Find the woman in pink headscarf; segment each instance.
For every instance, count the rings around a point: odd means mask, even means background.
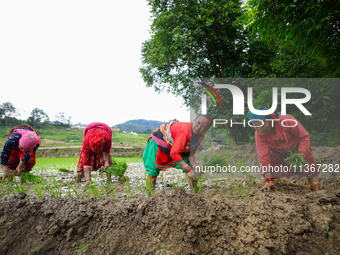
[[[18,175],[22,172],[26,173],[30,172],[35,164],[35,153],[41,142],[37,132],[31,127],[24,125],[20,125],[11,129],[8,135],[8,138],[4,146],[3,150],[1,154],[1,167],[3,171],[5,178],[11,178],[14,174]]]
[[[111,128],[107,125],[103,123],[98,122],[94,122],[87,126],[84,132],[84,139],[82,145],[78,163],[77,168],[76,182],[80,182],[83,175],[85,172],[85,180],[86,184],[91,184],[91,171],[96,171],[102,166],[104,166],[104,170],[108,167],[112,165],[112,160],[110,155],[112,143],[112,132]]]

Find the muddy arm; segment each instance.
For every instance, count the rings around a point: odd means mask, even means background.
[[[19,174],[20,174],[25,164],[25,162],[21,161],[18,165],[16,169],[16,170],[18,173]]]
[[[103,152],[103,158],[105,162],[104,169],[105,169],[109,167],[109,163],[110,153],[107,153]]]

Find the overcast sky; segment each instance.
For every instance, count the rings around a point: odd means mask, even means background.
[[[11,102],[19,111],[21,119],[27,119],[33,108],[39,108],[45,111],[51,120],[55,120],[55,115],[62,112],[71,117],[71,123],[90,123],[96,121],[104,122],[111,126],[132,119],[142,119],[166,121],[176,118],[182,121],[189,121],[190,117],[188,109],[182,105],[182,99],[166,93],[156,94],[152,88],[146,88],[139,72],[141,64],[141,44],[150,37],[149,32],[151,22],[149,8],[145,0],[120,1],[111,0],[91,1],[60,0],[56,1],[29,1],[1,1],[0,6],[0,103]]]

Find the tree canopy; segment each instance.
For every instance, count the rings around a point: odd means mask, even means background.
[[[66,112],[61,112],[56,115],[55,114],[55,119],[56,119],[54,124],[61,126],[65,126],[67,127],[71,125],[71,118],[70,116],[66,116],[65,113]]]
[[[50,119],[49,118],[47,114],[41,109],[37,108],[34,108],[31,112],[31,113],[27,121],[31,123],[34,126],[38,124],[39,123],[48,123]]]
[[[19,115],[17,108],[15,108],[13,104],[9,102],[6,102],[1,105],[0,106],[0,113],[1,117],[4,116],[5,118],[14,117],[18,115]]]
[[[143,78],[148,87],[154,87],[157,92],[166,89],[167,91],[183,97],[187,106],[189,103],[189,83],[191,78],[220,77],[232,77],[241,76],[244,51],[245,47],[243,31],[242,27],[235,22],[240,16],[241,1],[217,0],[205,0],[207,1],[193,0],[186,1],[178,0],[170,0],[166,1],[152,0],[148,0],[153,16],[153,20],[151,28],[151,39],[144,42],[142,46],[142,59],[143,65],[140,69]]]
[[[189,85],[199,81],[205,81],[213,86],[215,78],[289,78],[340,77],[340,2],[311,0],[307,1],[279,0],[250,0],[244,5],[242,1],[210,0],[148,0],[152,15],[151,38],[142,44],[142,65],[140,71],[147,86],[152,87],[157,91],[165,90],[183,98],[186,104],[199,111],[201,90],[189,90]],[[326,135],[321,140],[321,135],[312,134],[319,141],[328,139],[328,145],[340,144],[340,140],[332,139],[340,134],[338,115],[340,108],[337,98],[340,96],[336,84],[320,79],[308,83],[308,88],[312,94],[312,99],[307,105],[313,112],[313,117],[308,118],[295,109],[290,110],[303,122],[307,130]],[[258,82],[239,82],[238,86],[246,96],[247,86],[254,86],[254,103],[261,105],[270,105],[272,101],[271,94],[274,83]],[[232,94],[226,90],[219,93],[223,102],[223,108],[208,106],[208,112],[236,121],[247,116],[233,116],[231,111],[233,102]],[[251,129],[246,130],[234,128],[228,130],[228,136],[242,144],[253,140]]]
[[[270,44],[275,44],[278,42],[281,46],[292,45],[296,54],[304,54],[311,59],[317,59],[323,63],[327,68],[326,76],[339,76],[340,72],[340,2],[331,0],[304,0],[300,1],[284,0],[275,1],[269,0],[249,0],[246,6],[245,18],[246,24],[252,31],[253,35]]]

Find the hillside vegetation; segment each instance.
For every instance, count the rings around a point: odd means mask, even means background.
[[[125,122],[121,124],[115,125],[118,127],[123,131],[130,132],[137,132],[149,134],[156,128],[165,122],[152,120],[138,119],[134,119],[136,120],[130,120]]]
[[[60,129],[58,128],[48,126],[41,129],[37,128],[36,130],[38,131],[42,141],[41,147],[51,147],[80,146],[82,142],[84,130],[79,129],[63,128]],[[141,134],[135,135],[127,133],[117,132],[113,131],[112,138],[112,146],[137,147],[145,147],[149,136],[149,134]],[[4,127],[0,127],[0,144],[2,148],[7,139],[7,129]]]

